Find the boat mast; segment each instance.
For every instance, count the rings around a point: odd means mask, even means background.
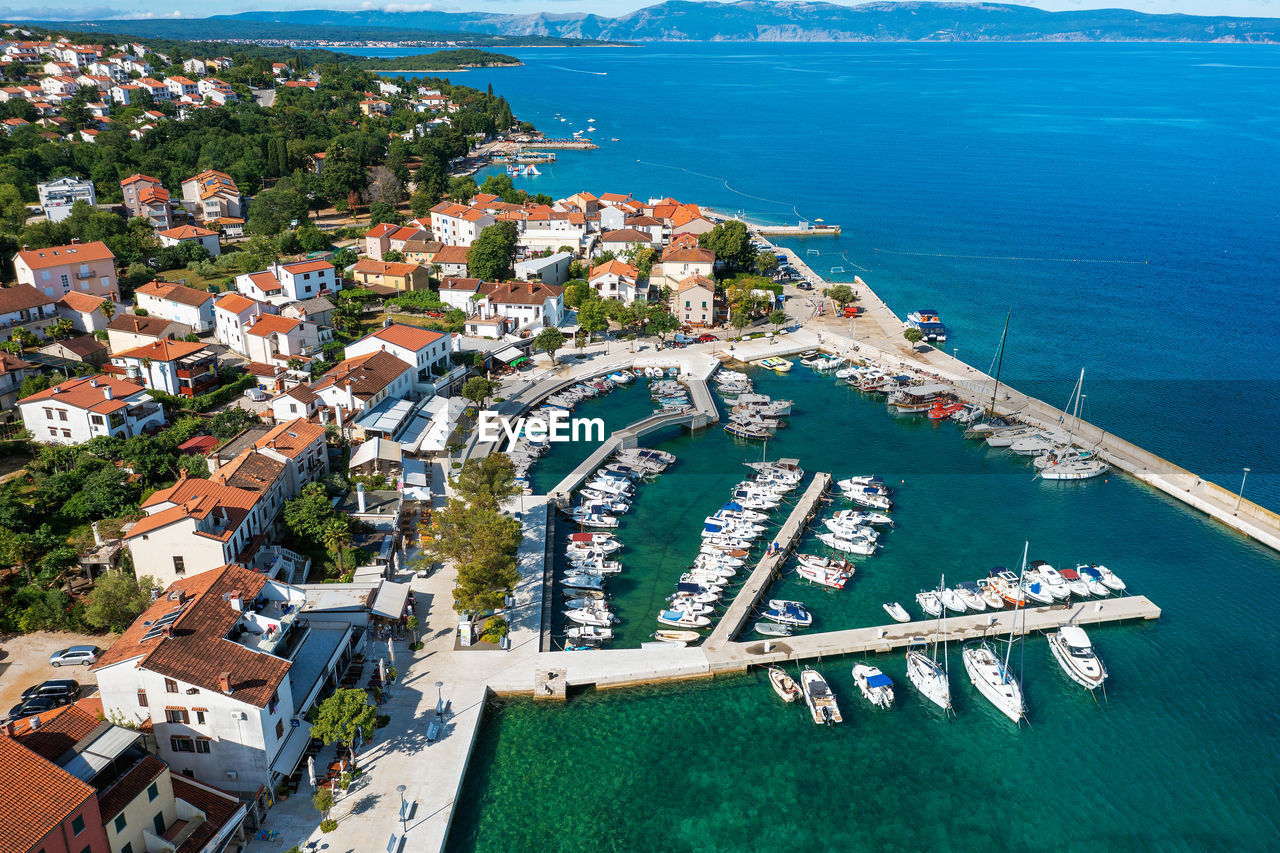
[[[1001,370],[1006,338],[1011,315],[1011,308],[1006,317],[1006,322],[1003,329],[998,352],[995,377],[994,379],[991,404],[989,408],[989,417],[996,417],[996,412],[995,407],[998,387]]]
[[[1023,602],[1020,606],[1016,605],[1011,624],[1004,662],[1004,674],[1008,678],[1008,665],[1015,634],[1018,613],[1018,609],[1025,609],[1025,590],[1023,586],[1029,542],[1024,541],[1024,553],[1020,569],[1016,601]]]

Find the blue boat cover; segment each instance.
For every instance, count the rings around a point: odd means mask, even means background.
[[[722,510],[737,512],[742,511],[743,507],[739,503],[732,501],[726,503],[722,506]]]
[[[1100,579],[1101,575],[1097,569],[1086,566],[1081,568],[1080,571],[1092,578],[1096,579]]]
[[[698,593],[702,591],[703,588],[700,584],[694,583],[679,582],[677,586],[677,592],[683,592]]]
[[[871,687],[892,687],[892,682],[890,678],[882,673],[878,673],[867,676],[867,684]]]

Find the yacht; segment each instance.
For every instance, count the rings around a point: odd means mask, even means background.
[[[1105,566],[1097,564],[1090,564],[1091,567],[1097,571],[1104,586],[1114,591],[1122,592],[1126,590],[1127,586],[1122,579],[1121,579]]]
[[[598,608],[582,608],[574,610],[565,611],[564,615],[570,620],[579,624],[587,626],[606,627],[617,621],[616,615],[600,607]]]
[[[975,645],[966,646],[962,655],[967,674],[974,685],[985,698],[1014,722],[1019,722],[1025,715],[1025,706],[1020,686],[1017,681],[1008,670],[1005,662],[994,651],[986,641]]]
[[[950,686],[946,671],[938,662],[921,650],[910,650],[906,654],[907,677],[921,694],[927,699],[945,710],[951,709]]]
[[[853,502],[863,506],[881,510],[892,510],[893,502],[889,497],[870,487],[860,487],[855,489],[844,491],[844,496]]]
[[[886,514],[877,512],[870,512],[858,510],[839,510],[832,517],[837,521],[852,525],[870,526],[894,526],[893,519]]]
[[[877,667],[865,664],[857,664],[852,669],[852,673],[855,683],[867,700],[877,707],[887,710],[893,707],[894,695],[891,679],[887,676]]]
[[[615,516],[592,512],[581,508],[575,508],[568,514],[571,520],[585,527],[616,528],[620,523]]]
[[[865,536],[847,536],[842,534],[828,533],[818,533],[818,539],[829,547],[839,551],[867,556],[873,555],[878,547],[875,540]]]
[[[1097,459],[1080,459],[1064,462],[1041,469],[1036,476],[1046,480],[1083,480],[1095,478],[1106,473],[1111,469],[1107,464]]]
[[[1059,600],[1066,599],[1070,594],[1070,590],[1060,572],[1051,565],[1043,561],[1032,561],[1029,565],[1028,574],[1034,576],[1042,583],[1053,598]]]
[[[836,701],[826,681],[817,671],[806,667],[801,674],[801,683],[806,703],[809,708],[814,723],[820,725],[829,725],[843,721]]]
[[[561,580],[561,585],[569,589],[580,590],[588,590],[599,591],[604,589],[604,581],[603,577],[575,573],[564,575]]]
[[[1048,635],[1048,640],[1051,651],[1064,672],[1072,679],[1091,691],[1101,685],[1108,675],[1104,665],[1094,650],[1085,631],[1080,627],[1068,625]]]
[[[1072,569],[1062,569],[1060,573],[1071,594],[1082,597],[1088,597],[1090,594],[1089,586],[1076,570]]]
[[[1099,597],[1104,597],[1110,594],[1111,590],[1102,581],[1102,576],[1100,571],[1096,568],[1090,565],[1077,565],[1077,571],[1087,587],[1090,594]]]
[[[986,439],[988,446],[998,448],[1010,447],[1017,440],[1035,435],[1041,432],[1038,428],[1030,426],[1015,426],[990,432]]]

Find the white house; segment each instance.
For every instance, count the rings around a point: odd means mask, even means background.
[[[439,288],[439,297],[443,303],[471,315],[477,312],[475,300],[483,295],[480,290],[484,283],[481,279],[462,277],[446,277],[441,280]]]
[[[70,177],[64,177],[36,184],[41,207],[44,211],[47,219],[52,222],[58,222],[67,218],[75,201],[84,200],[91,206],[96,205],[96,194],[93,182]]]
[[[45,327],[59,319],[55,298],[27,284],[18,284],[0,288],[0,334],[7,338],[15,327],[24,326],[34,332],[41,332]]]
[[[569,270],[573,255],[566,252],[561,252],[544,257],[538,257],[519,262],[514,265],[514,272],[517,279],[526,281],[539,280],[546,284],[553,285],[562,285],[568,280]]]
[[[113,317],[120,310],[109,298],[71,291],[56,302],[57,314],[70,320],[74,329],[91,334],[106,329],[109,323],[108,310]]]
[[[329,408],[337,410],[342,420],[354,412],[362,412],[388,398],[406,398],[413,394],[417,371],[408,364],[390,353],[379,351],[373,353],[347,358],[329,371],[318,381],[312,384],[311,388]]]
[[[336,271],[332,264],[321,260],[309,260],[286,264],[274,264],[267,270],[239,275],[236,280],[236,287],[239,292],[253,299],[280,305],[290,302],[306,300],[327,292],[337,292],[338,288]]]
[[[138,435],[149,429],[158,429],[165,421],[164,409],[152,400],[141,385],[106,375],[71,379],[18,401],[18,405],[25,427],[37,442],[73,445],[83,443],[96,436],[111,435],[126,438]]]
[[[249,298],[238,293],[228,293],[219,297],[214,303],[215,331],[215,338],[234,352],[245,355],[247,350],[244,338],[244,332],[258,315],[265,313],[275,313],[275,306]]]
[[[146,310],[149,315],[183,323],[201,335],[214,330],[213,294],[173,283],[154,281],[136,288],[135,293],[138,307]]]
[[[430,382],[432,378],[448,372],[451,349],[451,335],[404,324],[392,324],[377,330],[346,346],[345,355],[350,358],[377,352],[387,352],[414,368],[419,382]]]
[[[323,344],[332,339],[332,330],[301,319],[271,314],[260,314],[250,319],[248,328],[243,330],[244,353],[252,362],[285,366],[293,359],[308,361],[319,353]]]
[[[625,304],[630,304],[638,298],[638,288],[639,274],[635,267],[616,259],[612,259],[591,269],[589,276],[589,284],[603,299],[619,299]]]
[[[229,565],[175,581],[93,665],[106,717],[151,729],[160,758],[200,780],[252,797],[265,786],[271,790],[297,767],[310,740],[310,726],[301,718],[312,708],[324,686],[338,676],[359,646],[351,621],[299,617],[308,598],[302,589],[240,566]]]
[[[219,232],[197,226],[189,224],[163,230],[156,232],[162,246],[174,246],[184,243],[196,243],[204,247],[210,255],[215,257],[221,255]]]
[[[431,230],[434,238],[450,246],[470,246],[485,227],[494,224],[495,218],[490,214],[461,204],[449,202],[442,202],[431,209]]]
[[[625,228],[615,231],[608,232],[602,235],[598,244],[601,251],[608,251],[621,258],[634,251],[643,248],[661,249],[660,238],[656,240],[649,231],[629,228]]]
[[[155,342],[113,353],[110,360],[111,370],[134,382],[140,382],[149,389],[173,395],[196,396],[212,390],[219,384],[216,355],[202,343],[162,339]]]
[[[548,285],[538,282],[512,282],[508,283],[487,285],[488,290],[475,304],[479,314],[484,318],[500,317],[505,318],[512,329],[533,326],[558,326],[564,319],[563,287]]]
[[[272,398],[270,405],[274,420],[278,423],[288,422],[298,418],[310,418],[319,411],[322,400],[308,385],[299,384]]]

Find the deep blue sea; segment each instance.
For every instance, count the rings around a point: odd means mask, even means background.
[[[557,136],[592,125],[600,151],[569,154],[518,185],[559,196],[581,189],[676,197],[769,222],[819,218],[843,226],[843,236],[791,243],[835,281],[859,274],[899,313],[936,307],[954,332],[946,347],[979,368],[989,368],[1007,310],[1013,313],[1003,374],[1015,385],[1062,406],[1081,367],[1085,367],[1088,418],[1233,490],[1251,466],[1245,495],[1280,509],[1280,451],[1272,434],[1280,415],[1280,298],[1280,49],[1274,46],[1065,44],[661,45],[626,48],[517,50],[526,67],[456,73],[454,81],[506,94],[518,116]],[[1026,466],[962,440],[953,428],[891,418],[876,404],[798,369],[787,379],[761,374],[761,387],[803,403],[769,453],[798,456],[808,470],[884,474],[899,486],[901,524],[845,592],[826,594],[786,577],[775,591],[811,602],[822,630],[876,622],[882,600],[906,599],[941,572],[958,579],[1018,560],[1024,538],[1048,561],[1103,560],[1165,610],[1159,622],[1089,629],[1113,673],[1099,703],[1061,676],[1039,636],[1019,645],[1032,724],[1015,730],[982,703],[952,657],[959,716],[944,722],[901,686],[897,710],[873,714],[849,684],[849,659],[821,661],[849,721],[835,730],[815,729],[796,708],[781,707],[759,675],[577,697],[561,709],[504,701],[481,732],[450,842],[453,849],[886,850],[1276,849],[1280,832],[1277,692],[1276,555],[1122,475],[1065,489],[1031,481]],[[738,463],[760,451],[716,436],[655,436],[682,461],[641,493],[623,529],[620,645],[635,645],[696,542],[700,515],[714,510]],[[589,404],[628,421],[645,403],[626,397]],[[534,477],[549,481],[575,461],[556,450]],[[900,655],[875,661],[902,684]]]

